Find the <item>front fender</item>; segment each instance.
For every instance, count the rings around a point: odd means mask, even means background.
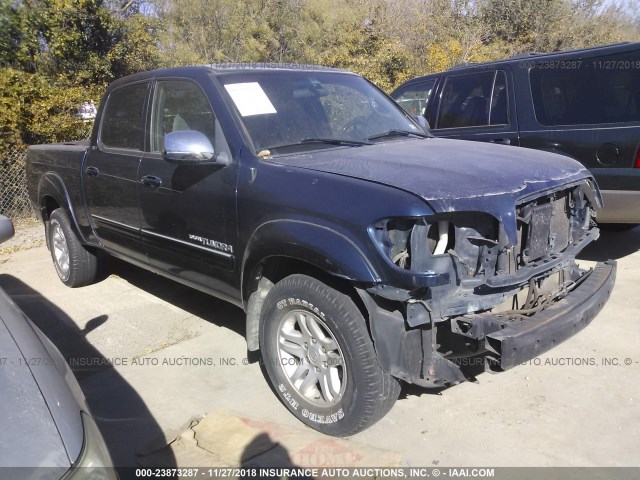
[[[296,219],[277,219],[266,222],[256,229],[249,239],[242,264],[242,297],[247,310],[246,327],[247,346],[250,351],[259,350],[259,334],[260,314],[263,302],[268,292],[273,285],[269,279],[263,277],[253,293],[250,281],[257,279],[261,263],[273,257],[288,258],[304,262],[332,275],[357,282],[370,283],[377,283],[381,280],[376,267],[367,255],[367,249],[338,228],[330,225],[324,225]]]
[[[378,270],[368,255],[365,247],[337,227],[329,225],[322,225],[303,220],[291,219],[277,219],[266,222],[255,230],[248,242],[242,264],[243,286],[245,285],[246,274],[250,274],[258,264],[269,257],[280,256],[301,260],[333,275],[353,281],[368,283],[378,283],[381,279]]]

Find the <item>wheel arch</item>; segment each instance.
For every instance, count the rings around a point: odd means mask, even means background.
[[[249,351],[259,351],[259,337],[260,319],[263,303],[269,291],[277,282],[290,275],[299,273],[311,276],[350,297],[368,320],[368,313],[355,287],[356,284],[372,284],[380,281],[374,265],[367,257],[364,250],[345,235],[329,227],[303,222],[284,220],[280,222],[270,222],[255,231],[247,247],[242,266],[242,299],[246,314],[246,337]]]
[[[68,216],[72,228],[81,242],[86,243],[79,227],[75,213],[72,207],[71,199],[62,179],[57,173],[52,172],[48,172],[40,178],[38,185],[38,193],[39,215],[45,226],[45,231],[47,242],[47,246],[49,246],[48,233],[50,215],[56,208],[62,208]]]

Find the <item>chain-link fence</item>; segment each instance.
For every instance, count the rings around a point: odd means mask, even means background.
[[[35,218],[35,214],[30,203],[28,195],[25,165],[27,147],[13,147],[0,153],[0,214],[7,216],[16,222],[29,220]]]

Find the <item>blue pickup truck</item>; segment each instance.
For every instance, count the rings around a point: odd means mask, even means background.
[[[479,359],[488,371],[506,370],[543,353],[587,325],[605,304],[615,281],[615,262],[603,262],[588,270],[577,267],[575,255],[600,234],[591,217],[602,201],[592,176],[581,164],[560,155],[510,147],[434,138],[374,85],[354,73],[312,66],[216,65],[160,70],[138,74],[115,81],[103,97],[90,141],[30,147],[27,164],[31,199],[44,224],[55,270],[66,285],[76,288],[93,282],[106,253],[236,304],[245,310],[248,351],[260,351],[268,377],[281,401],[300,421],[326,434],[346,436],[365,429],[390,411],[404,382],[438,389],[465,381],[469,359]]]

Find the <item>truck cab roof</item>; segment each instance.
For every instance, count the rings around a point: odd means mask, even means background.
[[[266,71],[317,72],[322,72],[339,73],[347,75],[357,75],[355,73],[336,68],[318,65],[308,64],[281,63],[249,62],[245,63],[242,62],[238,63],[226,63],[195,65],[190,66],[166,68],[142,72],[120,78],[114,81],[110,86],[110,90],[124,84],[144,80],[158,76],[167,76],[188,77],[202,73],[212,73],[216,75],[223,75],[256,71],[264,72]]]

